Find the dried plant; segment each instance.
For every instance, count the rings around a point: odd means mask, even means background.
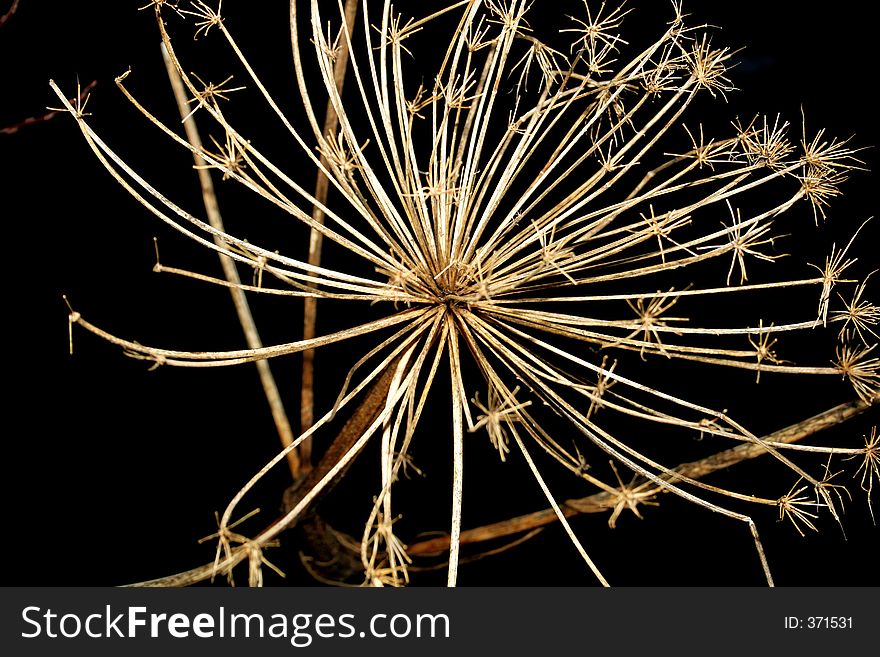
[[[156,128],[195,157],[206,200],[207,218],[191,213],[150,184],[93,130],[82,105],[51,85],[99,160],[126,191],[158,219],[222,258],[225,279],[158,264],[155,269],[232,289],[249,347],[231,351],[190,351],[149,346],[108,332],[71,308],[70,322],[153,366],[208,367],[235,365],[302,353],[348,340],[367,348],[357,354],[335,404],[313,419],[311,369],[304,380],[303,432],[292,432],[268,367],[260,371],[285,448],[241,489],[219,518],[217,559],[210,565],[152,583],[180,584],[231,573],[235,564],[249,560],[251,583],[260,583],[265,551],[341,476],[369,440],[380,443],[379,486],[367,492],[362,535],[354,540],[324,525],[322,530],[357,566],[364,584],[406,584],[415,556],[442,551],[450,585],[456,585],[462,545],[525,533],[557,520],[600,583],[609,582],[568,519],[579,513],[607,511],[612,528],[627,508],[637,515],[669,492],[740,523],[751,533],[758,565],[770,585],[773,577],[750,508],[775,510],[799,532],[816,528],[821,511],[839,521],[840,489],[830,483],[829,461],[845,456],[861,459],[856,481],[870,495],[877,468],[875,435],[862,447],[795,444],[824,426],[839,423],[877,402],[880,377],[876,344],[877,309],[865,297],[867,281],[850,280],[855,237],[842,249],[833,246],[824,265],[799,276],[778,264],[782,239],[826,220],[829,204],[860,160],[851,143],[772,116],[731,122],[726,132],[685,119],[695,102],[722,102],[733,89],[728,68],[733,55],[704,28],[690,27],[678,1],[648,45],[626,41],[621,32],[631,10],[584,0],[579,16],[555,16],[555,41],[547,43],[529,20],[535,3],[518,0],[466,0],[446,3],[419,19],[398,15],[390,2],[289,3],[295,80],[302,105],[299,117],[281,107],[236,43],[221,4],[198,0],[185,8],[154,0],[153,7],[187,134],[131,94],[126,73],[116,80],[121,91]],[[746,369],[763,386],[769,376],[847,380],[858,399],[775,434],[759,436],[725,410],[691,399],[692,382],[661,374],[665,370],[718,377]],[[423,415],[435,397],[447,398],[453,472],[448,535],[418,543],[394,510],[395,486],[425,434]],[[465,472],[467,434],[484,432],[502,460],[522,459],[552,510],[476,530],[462,531],[463,481],[485,474]],[[278,253],[272,244],[254,244],[225,230],[214,201],[212,171],[289,216],[311,234],[301,253]],[[226,117],[250,93],[265,103],[318,174],[295,175],[270,161],[250,129]],[[232,532],[243,499],[266,473],[286,460],[296,482],[286,496],[285,515],[251,537]],[[307,300],[305,337],[284,344],[262,346],[247,309],[248,294],[278,295]],[[181,61],[170,33],[189,25],[197,38],[223,40],[244,69],[211,84]],[[702,481],[709,473],[760,455],[776,461],[778,478],[723,487]],[[350,326],[332,333],[314,333],[318,299],[322,309],[338,303]],[[582,483],[583,499],[558,501],[554,466]],[[700,438],[718,453],[681,464],[679,447]],[[803,363],[783,348],[795,333],[811,341]],[[202,145],[193,121],[211,123],[212,147]],[[343,256],[321,262],[321,240],[329,240]],[[329,445],[319,463],[310,462],[311,438]],[[351,418],[335,438],[327,428],[336,415]],[[791,310],[802,289],[809,291],[808,303]],[[251,284],[243,282],[238,269],[253,272]],[[326,120],[316,109],[328,100]]]

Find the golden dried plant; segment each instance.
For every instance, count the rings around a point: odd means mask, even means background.
[[[838,520],[843,497],[828,472],[841,456],[862,459],[856,479],[869,497],[877,474],[876,438],[848,446],[802,445],[799,440],[875,405],[880,387],[876,308],[865,296],[868,279],[852,280],[856,235],[842,248],[833,245],[824,265],[776,277],[782,237],[813,229],[860,160],[853,144],[770,116],[732,122],[724,135],[685,118],[696,102],[722,102],[733,89],[729,69],[733,51],[716,44],[709,28],[689,26],[678,1],[648,45],[626,41],[621,32],[631,10],[585,0],[579,16],[542,19],[563,27],[549,43],[529,21],[537,3],[520,0],[452,0],[416,19],[397,14],[390,2],[290,2],[290,22],[299,116],[282,108],[237,44],[220,3],[197,0],[186,8],[154,0],[154,9],[185,132],[166,122],[128,89],[128,72],[116,79],[121,92],[166,137],[193,154],[206,202],[205,216],[192,213],[150,184],[93,129],[85,107],[51,84],[102,165],[134,199],[166,225],[222,257],[224,279],[156,263],[156,270],[231,288],[247,339],[247,349],[194,351],[154,347],[110,333],[71,308],[70,327],[84,329],[154,367],[217,367],[257,362],[284,448],[245,484],[219,517],[217,557],[212,564],[151,583],[181,585],[220,575],[249,560],[249,582],[261,584],[265,553],[339,477],[369,441],[379,442],[378,487],[367,491],[361,536],[353,539],[325,526],[323,530],[355,566],[364,585],[406,584],[415,556],[440,551],[450,585],[457,584],[462,545],[515,535],[527,538],[540,526],[558,521],[599,583],[612,583],[568,519],[575,514],[605,510],[613,528],[624,510],[640,513],[666,492],[741,523],[750,533],[759,570],[772,585],[771,569],[749,508],[773,508],[799,532],[815,528],[820,511]],[[691,399],[692,382],[661,375],[663,369],[719,377],[744,369],[762,386],[770,376],[848,381],[856,400],[775,434],[760,436],[726,410]],[[395,511],[393,492],[425,432],[423,416],[436,397],[449,399],[448,432],[453,452],[448,534],[421,542]],[[464,481],[488,473],[465,473],[467,434],[484,432],[502,460],[522,459],[552,511],[463,532]],[[254,244],[224,229],[210,179],[214,171],[294,221],[310,235],[300,253],[281,253],[271,244]],[[227,117],[249,92],[266,105],[314,170],[302,177],[275,164],[247,126]],[[243,499],[271,469],[286,462],[296,482],[285,496],[285,515],[250,537],[232,531]],[[246,301],[250,294],[285,296],[306,301],[304,338],[262,346]],[[182,62],[170,33],[188,25],[199,39],[224,41],[244,70],[211,84]],[[312,350],[347,341],[359,345],[335,404],[312,417]],[[266,360],[305,353],[301,433],[292,429]],[[775,479],[720,486],[703,481],[710,473],[762,454],[779,465]],[[712,444],[716,454],[681,464],[675,442]],[[558,501],[554,467],[580,483],[581,499]],[[332,333],[315,332],[318,302],[349,325]],[[811,341],[804,358],[783,346],[795,334]],[[203,146],[194,121],[210,122],[213,146]],[[812,290],[809,304],[791,309],[790,297]],[[320,462],[312,463],[312,438],[327,446]],[[321,261],[323,239],[343,254]],[[349,418],[342,430],[328,430],[336,415]]]

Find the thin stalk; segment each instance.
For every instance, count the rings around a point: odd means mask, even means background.
[[[230,284],[229,288],[235,309],[249,349],[261,349],[263,345],[245,294],[241,286],[241,280],[234,261],[222,252],[217,252],[226,279]],[[287,447],[294,441],[294,435],[268,360],[257,360],[255,363],[263,390],[267,401],[283,448]],[[195,150],[202,150],[203,146],[186,94],[182,81],[168,55],[163,43],[161,49],[169,79],[188,140]],[[193,156],[209,224],[219,232],[226,232],[217,200],[212,179],[205,160],[194,152]],[[290,470],[294,480],[299,479],[301,464],[297,451],[288,451],[287,457]],[[215,235],[214,240],[218,247],[225,247],[224,243]]]
[[[314,421],[314,349],[303,352],[301,393],[300,398],[300,421],[301,431],[306,431]],[[324,213],[321,207],[326,205],[329,188],[329,179],[324,171],[330,166],[327,158],[323,153],[320,158],[321,166],[318,170],[315,188],[315,197],[319,203],[313,207],[312,217],[316,224],[324,224]],[[316,336],[317,298],[304,298],[303,339],[309,339]],[[341,96],[349,57],[349,49],[340,47],[334,67],[334,78],[337,91]],[[312,227],[309,242],[308,264],[315,266],[320,266],[323,234]],[[323,135],[328,139],[333,139],[338,127],[339,119],[331,100],[327,101]],[[303,441],[299,449],[299,457],[305,473],[311,468],[312,440]],[[345,22],[349,33],[353,29],[357,11],[358,0],[347,0],[345,7]]]
[[[823,430],[840,424],[859,415],[872,406],[860,399],[834,407],[807,419],[767,435],[760,441],[766,444],[782,445],[796,443]],[[461,532],[459,539],[460,545],[471,545],[525,532],[552,524],[559,519],[555,510],[551,508],[507,519]],[[767,454],[767,450],[755,443],[746,443],[699,460],[681,464],[660,478],[675,479],[677,475],[698,479],[745,461]],[[582,514],[608,512],[617,505],[618,495],[607,492],[601,492],[587,497],[567,500],[560,504],[562,515],[567,518]],[[440,536],[409,545],[408,554],[426,556],[442,553],[449,549],[449,536]]]

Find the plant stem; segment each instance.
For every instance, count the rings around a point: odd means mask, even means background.
[[[303,355],[300,415],[300,425],[303,433],[310,428],[314,420],[314,350],[306,350]],[[316,329],[317,298],[305,297],[304,304],[303,340],[315,337]],[[315,199],[322,205],[326,205],[329,183],[324,171],[329,165],[327,158],[322,153],[320,160],[322,167],[318,170],[315,189]],[[334,79],[337,90],[341,95],[348,63],[348,48],[341,48],[334,66]],[[315,266],[320,265],[323,234],[313,228],[310,233],[308,263]],[[327,105],[323,133],[326,138],[331,139],[337,130],[339,119],[333,107],[332,101],[328,100]],[[312,439],[308,438],[299,447],[299,454],[303,469],[308,470],[311,466]],[[346,28],[351,34],[356,16],[358,0],[346,0],[345,11]],[[316,204],[311,213],[315,222],[324,225],[324,212]]]
[[[794,443],[822,430],[844,422],[860,414],[873,405],[860,400],[855,400],[832,408],[805,420],[772,433],[762,438],[760,442]],[[548,525],[559,520],[553,508],[539,511],[508,519],[462,532],[459,540],[462,545],[479,543],[517,534]],[[739,463],[766,454],[767,450],[758,443],[746,443],[699,460],[681,464],[661,478],[674,481],[676,474],[696,479]],[[614,508],[617,502],[616,496],[605,491],[587,497],[567,500],[560,504],[563,515],[567,518],[584,513],[596,513],[608,511]],[[411,555],[432,555],[442,553],[449,549],[450,540],[446,535],[410,545],[407,552]]]
[[[328,447],[319,463],[307,473],[302,473],[302,478],[285,492],[283,504],[283,514],[294,508],[327,474],[346,454],[376,419],[385,406],[390,386],[396,372],[400,357],[391,361],[369,390],[361,403]],[[173,575],[128,585],[135,587],[145,587],[186,586],[227,574],[233,568],[247,557],[249,544],[245,543],[232,549],[229,557],[217,563],[212,563]],[[316,550],[336,552],[341,548],[332,531],[318,519],[315,523],[314,531],[306,531],[305,535],[311,541],[319,544],[314,546]],[[261,537],[270,532],[275,535],[284,529],[290,529],[293,524],[278,530],[279,519],[275,521],[250,542],[261,545]],[[310,509],[327,494],[335,482],[339,481],[345,473],[345,468],[311,502]],[[302,523],[310,523],[310,514],[302,514],[296,519]]]
[[[249,348],[260,349],[263,345],[246,297],[242,289],[238,271],[233,259],[219,252],[219,257],[225,278],[230,284],[230,291],[235,309]],[[282,446],[286,447],[292,443],[295,438],[278,389],[267,360],[257,360],[256,366],[264,392],[271,411]],[[188,104],[185,89],[176,69],[163,45],[162,50],[163,58],[180,114],[185,117],[184,126],[188,140],[192,146],[199,150],[203,148],[192,111]],[[206,166],[206,162],[198,155],[193,155],[200,184],[204,204],[210,225],[219,231],[224,231],[224,226],[210,173]],[[297,450],[290,450],[287,456],[289,468],[295,481],[300,476],[301,464]],[[214,241],[220,246],[224,246],[215,235]]]

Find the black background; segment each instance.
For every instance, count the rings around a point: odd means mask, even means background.
[[[252,368],[145,372],[147,367],[81,331],[75,333],[75,356],[67,356],[67,311],[60,295],[67,294],[83,315],[112,332],[146,343],[179,348],[236,348],[242,344],[226,291],[153,274],[153,237],[158,235],[163,263],[216,274],[216,259],[165,230],[107,176],[67,116],[0,136],[6,264],[3,455],[5,584],[118,584],[170,574],[211,560],[214,548],[196,542],[214,530],[213,515],[276,450],[274,430]],[[126,158],[183,205],[196,210],[200,198],[187,153],[174,150],[120,97],[112,78],[132,66],[131,88],[164,118],[174,122],[175,109],[165,82],[152,10],[136,11],[145,2],[79,3],[23,1],[16,15],[0,31],[0,61],[3,67],[0,127],[58,105],[47,87],[51,77],[72,95],[77,82],[98,81],[88,107],[93,125]],[[797,125],[803,106],[811,126],[830,126],[838,136],[856,135],[858,145],[876,146],[875,106],[868,99],[877,64],[869,11],[852,4],[808,9],[803,2],[690,1],[691,22],[722,26],[717,39],[742,50],[733,77],[738,88],[727,106],[712,106],[725,117],[780,112]],[[576,530],[613,585],[761,585],[762,579],[745,527],[666,497],[642,522],[626,514],[611,532],[604,516],[578,520]],[[843,519],[848,538],[825,516],[819,533],[801,537],[770,510],[756,516],[778,585],[876,585],[880,532],[873,526],[857,482],[853,482],[854,499]],[[529,544],[462,568],[461,584],[594,584],[594,580],[558,528],[551,527]],[[521,464],[501,465],[483,442],[469,453],[465,501],[468,527],[546,506]],[[227,3],[228,25],[284,102],[294,102],[285,3]],[[757,431],[769,431],[850,398],[845,385],[811,395],[769,376],[753,391],[750,386],[735,411]],[[435,520],[418,528],[444,530],[447,438],[441,410],[423,428],[442,446],[428,455],[428,480],[403,484],[417,512],[422,503]],[[828,224],[815,229],[815,244],[844,240],[874,211],[875,174],[859,173],[846,187],[847,196],[833,204]],[[257,302],[255,311],[266,343],[295,340],[302,324],[298,304]],[[333,514],[354,533],[368,511],[368,493],[358,492],[355,478],[338,488]],[[232,68],[223,58],[200,63],[199,52],[222,53],[215,36],[193,44],[173,16],[179,44],[217,82]],[[247,238],[257,241],[264,230],[232,191],[220,196],[232,227],[246,227]],[[284,358],[273,366],[295,419],[297,360]],[[334,367],[346,349],[325,356],[319,401],[326,403],[346,366]],[[310,186],[313,175],[284,144],[266,147]],[[877,419],[865,416],[828,435],[854,445]],[[861,275],[877,267],[876,227],[869,227],[862,240]],[[271,517],[284,480],[281,472],[253,498]],[[772,476],[766,464],[747,464],[713,481],[720,483]],[[290,549],[268,555],[289,573],[288,581],[302,581]],[[632,2],[632,38],[660,30],[640,22],[640,2]],[[272,247],[304,256],[302,241],[294,234]],[[810,252],[811,237],[804,239],[815,263],[823,258],[828,246]],[[440,583],[436,575],[418,573],[415,583]],[[861,154],[869,168],[875,168],[876,148]],[[322,315],[325,330],[338,318],[330,309]],[[731,388],[751,383],[751,375],[732,379]],[[808,231],[813,230],[808,209],[800,208]]]

